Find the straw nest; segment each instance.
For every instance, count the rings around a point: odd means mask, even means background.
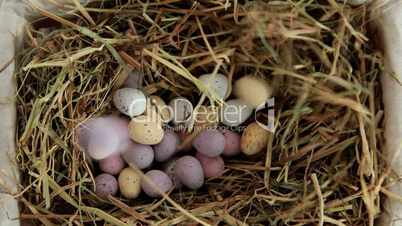
[[[65,14],[53,13],[31,5],[42,16],[27,26],[24,47],[18,54],[19,69],[16,74],[18,83],[17,161],[21,172],[21,193],[15,195],[22,203],[22,219],[46,225],[134,225],[324,225],[372,225],[381,212],[381,194],[388,192],[383,181],[390,173],[381,152],[383,141],[381,92],[379,78],[382,68],[382,56],[373,46],[369,30],[370,20],[366,6],[354,8],[333,0],[321,1],[303,1],[299,0],[260,2],[214,0],[194,2],[172,0],[149,2],[115,0],[111,1],[96,1],[84,7],[78,1],[62,6]],[[196,191],[185,190],[171,192],[160,199],[140,198],[131,201],[112,196],[106,200],[98,198],[93,191],[93,178],[97,171],[96,164],[86,161],[84,154],[78,150],[74,130],[82,122],[89,118],[114,111],[111,102],[111,93],[123,83],[129,69],[144,72],[145,91],[149,94],[158,94],[169,98],[177,95],[186,96],[196,104],[204,91],[196,77],[213,71],[223,73],[232,81],[249,74],[265,78],[274,88],[276,120],[275,130],[264,153],[252,158],[242,156],[228,161],[224,176],[207,181],[203,189]],[[205,104],[215,102],[212,96]],[[267,117],[262,113],[258,117]]]

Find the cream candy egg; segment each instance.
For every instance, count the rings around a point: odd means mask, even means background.
[[[258,107],[265,103],[272,95],[272,89],[265,80],[254,76],[244,76],[236,81],[234,85],[234,94],[248,105],[254,108]]]
[[[164,136],[164,132],[162,127],[159,122],[153,121],[148,117],[144,115],[133,118],[129,124],[128,129],[129,127],[129,134],[131,138],[131,139],[140,144],[153,145],[157,144],[161,142]]]
[[[118,178],[118,182],[120,190],[120,193],[126,198],[130,199],[137,198],[139,195],[141,191],[141,175],[138,174],[135,170],[130,167],[128,167],[121,171]]]
[[[176,161],[175,172],[175,174],[182,184],[191,189],[197,189],[201,188],[204,183],[204,175],[202,166],[200,162],[195,158],[191,156],[183,156]]]
[[[269,132],[260,126],[255,122],[250,124],[249,124],[243,132],[240,143],[242,152],[247,155],[252,155],[256,154],[260,152],[266,148],[268,143]]]
[[[156,119],[154,120],[159,120],[163,123],[167,123],[171,121],[173,112],[171,108],[167,105],[166,104],[163,99],[158,96],[153,95],[149,97],[148,96],[147,104],[147,108],[145,113],[146,115],[150,115]]]
[[[252,107],[248,105],[243,101],[239,99],[228,100],[222,107],[221,112],[221,121],[224,125],[232,127],[234,126],[238,126],[243,123],[252,115],[253,109]]]
[[[115,92],[113,96],[113,102],[116,108],[122,113],[130,117],[132,117],[140,115],[145,112],[146,106],[146,98],[143,92],[137,89],[131,88],[123,88],[116,91]]]
[[[136,142],[131,142],[128,146],[126,151],[122,154],[123,159],[129,164],[133,164],[134,165],[140,169],[144,169],[150,167],[154,160],[154,151],[151,146],[142,144],[134,143]]]
[[[185,98],[181,97],[176,97],[169,102],[169,106],[170,106],[173,112],[173,123],[175,124],[186,123],[189,119],[191,116],[193,112],[193,106],[191,102]]]
[[[153,197],[158,197],[162,196],[162,193],[166,193],[167,192],[172,188],[173,184],[170,178],[167,174],[162,171],[158,170],[150,170],[152,171],[148,171],[144,176],[152,183],[149,183],[144,177],[141,182],[141,187],[142,189],[148,196]]]
[[[214,75],[212,74],[207,74],[200,76],[199,79],[202,83],[212,91],[221,99],[225,99],[226,95],[228,91],[228,80],[225,75],[219,74]]]
[[[130,140],[128,132],[128,121],[124,119],[117,116],[105,116],[91,119],[79,126],[77,130],[78,139],[78,143],[82,150],[88,154],[90,158],[96,160],[100,160],[108,157],[114,154],[119,153],[124,149],[124,144]]]

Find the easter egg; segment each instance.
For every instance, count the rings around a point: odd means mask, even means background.
[[[146,106],[146,98],[143,92],[137,89],[129,88],[124,88],[117,90],[113,95],[113,102],[116,108],[122,113],[130,117],[132,117],[140,115],[145,112]]]
[[[176,133],[172,131],[168,130],[165,133],[163,138],[161,142],[153,147],[154,148],[155,158],[156,161],[161,162],[167,161],[170,158],[176,153],[177,147],[180,143],[180,139]]]
[[[135,170],[130,167],[128,167],[121,171],[118,178],[118,182],[120,190],[120,193],[126,198],[130,199],[137,198],[139,195],[141,191],[141,175],[138,174]]]
[[[151,121],[149,117],[143,115],[133,118],[129,124],[128,129],[129,127],[129,134],[132,140],[133,140],[138,143],[149,145],[159,144],[162,140],[164,135],[164,132],[161,125],[157,122],[153,121]]]
[[[236,81],[234,85],[234,94],[246,104],[254,108],[256,108],[266,103],[266,101],[270,98],[272,93],[272,89],[264,79],[259,78],[252,76],[244,76]]]
[[[177,160],[178,159],[171,159],[164,165],[163,170],[171,179],[176,189],[178,189],[182,187],[183,185],[180,181],[178,177],[176,176],[175,172],[175,168]]]
[[[79,126],[77,131],[78,137],[78,143],[81,149],[87,153],[91,159],[100,160],[108,157],[114,154],[121,152],[125,143],[130,140],[128,132],[128,121],[124,119],[117,116],[105,116],[91,119],[84,123]]]
[[[186,123],[189,119],[191,116],[193,112],[193,106],[191,102],[185,98],[181,97],[176,97],[169,102],[169,106],[170,106],[173,113],[173,117],[172,119],[174,124]]]
[[[229,156],[228,157],[237,155],[238,154],[241,152],[240,144],[241,136],[237,133],[226,129],[222,131],[222,133],[225,138],[225,145],[224,150],[222,154],[225,156]]]
[[[248,105],[243,101],[239,99],[234,99],[226,102],[223,106],[221,112],[221,121],[224,125],[232,127],[233,126],[238,126],[243,123],[252,115],[253,109],[252,107]]]
[[[207,129],[197,135],[193,142],[193,146],[196,150],[205,155],[210,157],[214,157],[219,155],[223,152],[225,145],[225,138],[223,134],[219,131],[215,129]]]
[[[197,152],[196,157],[200,162],[202,166],[205,177],[208,178],[215,177],[219,177],[223,175],[224,171],[224,160],[219,156],[213,157],[209,157]]]
[[[228,89],[229,84],[228,80],[225,75],[219,74],[214,75],[212,74],[207,74],[200,76],[199,79],[207,88],[215,94],[217,95],[217,98],[221,99],[225,99]]]
[[[175,172],[175,174],[182,184],[191,189],[196,189],[201,188],[204,182],[204,175],[201,163],[195,158],[191,156],[183,156],[176,161]]]
[[[156,120],[160,120],[164,123],[166,123],[170,122],[172,118],[173,110],[167,105],[166,104],[163,99],[158,96],[153,95],[148,98],[147,105],[146,113],[144,114],[150,115],[154,116],[152,117],[157,117]],[[156,115],[151,115],[153,114],[155,114]]]
[[[149,181],[148,181],[144,178],[142,179],[141,184],[142,189],[148,196],[153,197],[158,197],[162,196],[162,193],[166,193],[167,192],[172,188],[173,184],[170,178],[167,174],[162,171],[158,170],[151,170],[146,173],[145,176]]]
[[[242,152],[247,155],[253,155],[258,153],[267,147],[268,142],[269,132],[260,126],[255,122],[250,124],[249,124],[243,132],[240,142]]]
[[[101,171],[105,173],[108,173],[112,175],[116,175],[120,173],[120,172],[124,167],[125,164],[119,153],[108,157],[99,161],[99,166]]]
[[[117,194],[118,190],[118,185],[117,181],[115,177],[109,174],[104,173],[99,175],[95,178],[95,191],[98,196],[102,198],[106,198],[107,196],[112,195],[113,196]]]
[[[127,149],[122,155],[123,159],[129,164],[133,164],[134,165],[140,169],[144,169],[150,167],[154,159],[154,151],[151,146],[142,144],[134,143],[136,142],[131,142]]]

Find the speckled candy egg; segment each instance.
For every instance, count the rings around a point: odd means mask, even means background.
[[[123,169],[125,164],[119,153],[108,157],[99,161],[99,166],[102,172],[112,174],[110,175],[115,175],[119,174],[122,169]]]
[[[171,159],[163,166],[163,170],[171,179],[176,189],[178,189],[182,187],[183,185],[180,181],[178,177],[176,176],[175,172],[175,168],[177,160],[178,159]]]
[[[169,106],[170,106],[173,112],[173,123],[178,124],[182,123],[186,123],[192,114],[193,110],[193,106],[191,102],[185,98],[181,97],[176,97],[169,102]]]
[[[241,136],[237,133],[226,129],[222,131],[222,133],[225,138],[225,147],[223,153],[224,156],[234,156],[240,153],[241,151],[240,144]]]
[[[167,192],[171,189],[173,185],[172,181],[168,175],[162,171],[158,170],[150,170],[152,171],[148,171],[145,175],[146,178],[142,178],[141,185],[142,189],[148,196],[153,197],[158,197],[162,196],[162,193],[166,193]],[[153,182],[151,183],[147,183],[149,182],[145,179],[147,178],[150,182]]]
[[[129,134],[132,140],[133,140],[138,143],[149,145],[154,145],[159,143],[163,140],[164,132],[161,125],[157,122],[153,121],[151,121],[149,117],[143,115],[133,118],[129,124]]]
[[[202,166],[205,177],[208,178],[215,177],[219,177],[223,175],[224,171],[224,165],[225,167],[224,160],[219,156],[213,157],[209,157],[197,152],[196,157],[200,162]]]
[[[146,98],[143,92],[137,89],[129,88],[123,88],[116,91],[113,96],[113,102],[116,108],[122,113],[130,117],[132,117],[140,115],[145,112],[146,106]]]
[[[117,181],[115,177],[109,174],[104,173],[99,175],[95,178],[95,186],[96,186],[95,190],[96,194],[100,197],[105,198],[109,195],[111,195],[113,196],[117,194],[118,190],[118,185]]]
[[[144,169],[150,167],[154,159],[154,151],[151,146],[147,145],[140,144],[133,142],[132,141],[126,151],[122,154],[123,159],[129,164],[132,164],[136,166],[140,169]]]
[[[228,100],[222,107],[221,112],[221,121],[224,125],[232,127],[237,126],[238,126],[243,123],[252,115],[253,109],[252,107],[248,105],[243,101],[239,99]]]
[[[206,74],[201,76],[200,75],[199,79],[203,84],[216,94],[218,98],[223,99],[225,99],[226,96],[228,91],[228,80],[225,75],[219,74],[214,75],[212,74]]]
[[[177,147],[180,143],[180,139],[176,133],[172,131],[168,130],[166,130],[162,141],[158,144],[154,146],[155,160],[159,162],[162,162],[166,161],[170,158],[176,153],[177,149]]]
[[[270,97],[272,93],[272,89],[264,79],[259,78],[252,76],[244,76],[236,81],[234,85],[234,94],[248,105],[254,108],[256,108],[265,103]]]
[[[210,157],[214,157],[219,155],[223,152],[225,145],[225,138],[223,134],[219,131],[215,129],[207,129],[202,132],[195,138],[193,142],[193,146],[196,150],[205,155]]]
[[[197,189],[201,187],[204,183],[204,175],[202,166],[200,162],[195,158],[191,156],[183,156],[177,160],[175,168],[175,174],[182,184],[191,189]]]
[[[82,150],[88,154],[90,158],[96,160],[100,160],[121,152],[123,148],[123,144],[130,140],[128,133],[128,121],[124,119],[117,116],[105,116],[91,119],[79,126],[77,130],[78,143]]]
[[[166,104],[163,99],[158,96],[153,95],[149,97],[148,96],[147,106],[145,114],[150,115],[156,119],[154,120],[159,120],[163,123],[167,123],[171,121],[173,117],[172,114],[173,114],[173,110],[167,105]]]
[[[141,191],[141,175],[138,174],[135,170],[130,167],[128,167],[121,171],[121,172],[118,178],[118,185],[119,183],[120,192],[124,197],[130,199],[137,198],[139,195]]]
[[[254,122],[247,126],[245,130],[243,132],[240,143],[241,143],[241,150],[244,154],[249,155],[253,155],[258,153],[267,147],[269,132]]]

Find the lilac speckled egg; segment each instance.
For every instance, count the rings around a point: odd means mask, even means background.
[[[142,189],[148,196],[153,197],[158,197],[163,196],[161,192],[165,193],[169,191],[172,187],[173,185],[172,181],[168,175],[162,171],[158,170],[150,170],[152,171],[148,171],[145,175],[146,179],[144,177],[141,182],[141,187]],[[154,183],[152,184],[147,182],[146,177],[150,182]]]
[[[123,144],[130,140],[128,132],[128,120],[112,115],[108,116],[100,117],[91,119],[80,125],[77,129],[78,143],[82,150],[86,152],[92,159],[96,160],[100,160],[108,157],[114,154],[121,152],[123,148]]]
[[[183,156],[177,160],[175,168],[175,174],[180,181],[182,183],[187,187],[191,189],[196,189],[201,188],[204,182],[204,175],[201,163],[195,158],[191,156]]]
[[[175,174],[175,168],[177,160],[178,159],[171,159],[163,166],[163,170],[171,179],[176,189],[178,189],[182,187],[183,185],[180,181],[178,177]]]
[[[151,146],[147,145],[139,144],[134,142],[130,142],[128,147],[124,153],[121,154],[123,158],[128,164],[132,164],[136,166],[140,169],[144,169],[150,167],[154,159],[154,151]]]
[[[223,175],[224,171],[224,160],[219,156],[213,157],[209,157],[197,152],[196,157],[200,162],[202,166],[204,174],[206,178],[217,177],[219,177]]]
[[[179,137],[175,132],[171,131],[167,130],[169,131],[165,131],[164,137],[160,143],[154,146],[155,160],[159,162],[163,162],[168,160],[176,153],[177,147],[178,146],[180,142],[180,138]]]
[[[105,173],[98,175],[95,179],[95,183],[96,189],[95,191],[98,196],[104,198],[105,198],[109,195],[116,195],[116,194],[118,191],[118,183],[115,177],[109,174]]]
[[[112,175],[116,175],[120,173],[120,171],[124,168],[125,164],[123,159],[121,158],[120,154],[115,154],[99,161],[99,166],[102,172],[103,171],[104,173],[108,173]]]
[[[241,135],[233,131],[225,129],[225,130],[221,131],[225,138],[225,147],[223,153],[224,156],[234,156],[240,154],[241,150],[240,145]]]
[[[202,132],[194,139],[193,143],[193,147],[198,151],[201,153],[210,157],[214,157],[219,155],[223,152],[225,145],[225,138],[223,134],[219,131],[214,129],[207,129]]]

